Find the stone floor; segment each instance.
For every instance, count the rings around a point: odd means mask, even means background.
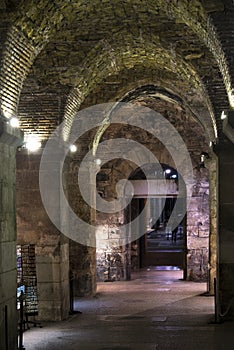
[[[75,310],[81,311],[83,314],[75,314],[69,317],[66,321],[53,323],[43,323],[43,328],[32,328],[24,333],[24,345],[26,350],[135,350],[191,350],[195,349],[204,350],[234,349],[234,323],[226,322],[219,324],[214,324],[214,298],[204,295],[206,284],[190,282],[181,280],[182,271],[174,270],[159,271],[152,268],[134,273],[131,281],[99,283],[97,297],[80,299],[75,302]]]

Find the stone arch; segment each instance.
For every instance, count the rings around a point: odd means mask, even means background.
[[[206,136],[208,143],[212,138],[212,131],[213,133],[213,138],[215,134],[215,130],[212,130],[212,125],[208,129],[206,123],[201,118],[190,111],[189,106],[184,105],[184,101],[180,97],[180,96],[174,93],[168,89],[163,88],[153,84],[152,85],[146,84],[133,89],[128,91],[120,98],[119,102],[130,102],[131,100],[141,96],[144,98],[144,96],[157,96],[163,99],[167,100],[181,108],[187,109],[188,113],[201,124],[203,130]],[[97,130],[92,143],[93,147],[93,154],[95,155],[99,142],[102,136],[110,124],[111,118],[111,114],[115,106],[113,107],[107,114],[101,126]],[[119,105],[117,101],[116,107]]]
[[[65,138],[68,137],[73,118],[78,111],[84,99],[98,83],[107,77],[108,75],[116,73],[125,67],[129,69],[137,64],[141,64],[152,69],[158,66],[181,76],[182,79],[189,82],[194,88],[200,91],[205,98],[205,101],[211,117],[214,130],[215,137],[217,137],[217,128],[214,113],[211,102],[203,84],[198,74],[193,66],[183,60],[181,56],[176,56],[175,61],[171,57],[171,51],[160,44],[158,37],[155,37],[149,41],[149,38],[145,38],[136,40],[130,44],[124,45],[119,41],[117,36],[114,46],[105,41],[100,42],[94,50],[100,53],[99,55],[90,52],[90,57],[98,57],[96,61],[90,62],[89,56],[84,64],[84,68],[81,77],[79,77],[76,86],[72,90],[68,98],[64,116],[65,123],[64,132]],[[97,65],[101,67],[100,71],[97,72],[95,68]]]
[[[36,5],[30,1],[22,2],[17,14],[13,20],[13,24],[9,32],[4,55],[2,61],[2,69],[0,78],[1,94],[1,111],[4,116],[8,118],[17,113],[17,107],[20,94],[23,83],[37,55],[45,46],[57,31],[76,19],[77,14],[84,14],[88,11],[97,10],[98,2],[90,2],[84,1],[64,3],[62,0],[57,0],[53,2],[39,0]],[[229,98],[230,104],[233,105],[232,85],[225,56],[215,31],[214,27],[210,21],[201,3],[197,0],[192,3],[184,0],[178,1],[166,1],[158,0],[154,1],[140,2],[140,7],[144,6],[154,13],[165,13],[167,17],[173,19],[178,23],[183,23],[189,27],[205,44],[210,50],[214,56],[220,68]],[[139,1],[135,0],[128,4],[134,11],[139,5]],[[9,57],[15,57],[15,61],[9,65]]]
[[[202,173],[197,169],[194,181],[191,185],[194,186],[193,198],[192,203],[192,207],[188,207],[188,223],[187,230],[189,235],[188,254],[188,268],[187,270],[189,279],[194,280],[207,280],[208,268],[208,233],[209,229],[207,225],[208,206],[207,197],[205,192],[204,201],[203,200],[203,196],[200,196],[199,190],[200,191],[206,191],[206,185],[203,190],[202,186],[207,184],[207,174],[204,173],[202,168]],[[111,231],[112,233],[111,239],[106,242],[107,246],[105,246],[105,242],[101,238],[100,247],[98,244],[97,259],[98,257],[97,267],[106,265],[101,261],[102,249],[108,251],[110,256],[114,255],[118,252],[118,256],[123,256],[128,253],[126,250],[116,250],[114,246],[118,237],[119,224],[124,222],[124,213],[119,213],[112,217],[106,217],[105,215],[97,213],[97,237],[103,237],[106,233]],[[108,174],[111,168],[113,172],[111,177],[113,182],[113,174],[117,177],[119,176],[124,178],[135,171],[137,167],[122,164],[121,161],[113,160],[113,165],[107,166],[102,170]],[[167,153],[161,148],[154,148],[154,150],[160,163],[163,162],[172,166],[173,164]],[[202,238],[203,242],[201,246],[200,238],[196,237],[198,228],[197,227],[197,222],[195,222],[197,217],[199,217],[203,223],[202,229],[205,236]],[[102,195],[108,200],[108,194],[113,193],[114,192],[108,191]],[[202,211],[199,208],[196,213],[196,219],[194,216],[194,207],[203,208]],[[202,262],[203,260],[201,271],[199,270],[201,266],[195,262],[198,260],[200,264],[200,257]],[[103,271],[98,271],[99,277],[101,278]],[[101,192],[102,183],[100,183],[98,188]],[[111,182],[110,186],[114,188],[115,184]],[[113,265],[113,272],[118,268]],[[206,210],[204,213],[204,204],[206,204]],[[115,278],[115,276],[110,276],[110,278]],[[113,242],[113,250],[111,245]],[[204,184],[201,186],[201,181]],[[108,129],[106,131],[108,135]]]

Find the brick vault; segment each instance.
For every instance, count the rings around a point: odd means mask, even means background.
[[[234,90],[233,86],[234,72],[234,6],[232,0],[175,0],[169,1],[153,0],[96,0],[90,1],[0,0],[0,9],[0,214],[0,329],[1,349],[17,349],[17,319],[16,296],[17,287],[25,284],[29,291],[36,290],[38,318],[42,320],[62,320],[68,316],[72,296],[95,295],[97,280],[130,279],[132,269],[137,269],[147,263],[142,257],[144,228],[135,227],[140,232],[138,238],[123,242],[120,232],[131,216],[136,217],[140,212],[145,194],[134,198],[129,206],[112,212],[95,210],[96,195],[110,207],[114,203],[118,209],[119,192],[116,185],[124,179],[145,180],[144,176],[139,177],[139,162],[149,170],[150,180],[155,181],[155,165],[148,153],[152,154],[164,170],[168,168],[180,177],[187,188],[184,195],[185,200],[183,260],[184,278],[194,281],[207,281],[209,295],[214,293],[214,278],[217,282],[218,312],[229,310],[228,317],[233,319],[234,275],[233,249],[234,245],[234,186],[232,180],[234,168]],[[16,247],[20,250],[33,252],[35,274],[32,280],[29,275],[18,276]],[[52,134],[60,126],[60,140],[45,168],[40,168],[43,152]],[[62,204],[62,191],[73,214],[87,224],[82,232],[74,223]],[[44,184],[48,168],[53,177],[42,197],[39,180],[44,174]],[[69,147],[70,143],[75,143],[75,153],[67,151],[62,167],[58,155],[63,146]],[[81,177],[89,199],[94,205],[88,205],[77,179],[81,168]],[[175,178],[165,180],[177,188],[169,197],[177,197],[181,190]],[[183,152],[185,146],[192,164],[186,173],[186,161],[179,157]],[[27,147],[27,142],[34,137],[40,147],[32,153]],[[151,112],[163,119],[162,124],[151,121]],[[163,190],[151,191],[151,196],[167,195]],[[88,153],[92,155],[84,168],[82,163]],[[50,216],[44,202],[45,197],[55,221]],[[97,155],[102,144],[104,152],[100,160]],[[146,150],[144,161],[140,158],[142,146]],[[122,115],[120,105],[127,105],[127,110]],[[171,127],[182,142],[177,143]],[[80,137],[73,136],[82,129]],[[78,118],[78,129],[73,125]],[[166,214],[160,218],[162,224]],[[13,124],[16,117],[18,125]]]

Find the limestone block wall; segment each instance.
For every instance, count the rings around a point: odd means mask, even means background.
[[[38,282],[39,306],[39,318],[47,320],[58,320],[65,319],[68,315],[69,296],[68,281],[69,259],[69,251],[68,242],[61,242],[57,246],[55,251],[54,247],[48,246],[45,247],[37,246],[36,251],[36,261]],[[50,295],[54,296],[52,299]]]
[[[124,216],[123,211],[114,215],[110,215],[103,213],[97,213],[97,225],[96,229],[97,249],[97,277],[99,281],[117,281],[126,278],[126,259],[127,249],[123,242],[122,238],[120,234],[120,227],[124,220]]]
[[[39,187],[39,168],[41,156],[40,152],[36,154],[29,154],[26,150],[22,150],[17,153],[17,193],[16,197],[17,209],[17,238],[18,244],[35,244],[36,256],[36,265],[38,296],[38,311],[40,320],[60,320],[66,318],[69,312],[69,250],[68,239],[61,234],[51,222],[44,208],[41,198]],[[49,199],[55,203],[55,208],[59,209],[59,191],[57,196]]]
[[[69,239],[70,272],[69,270],[71,281],[71,286],[74,297],[93,295],[96,293],[96,259],[95,236],[91,226],[94,222],[95,214],[88,204],[84,200],[81,195],[78,184],[78,174],[81,155],[80,154],[67,160],[65,188],[66,193],[70,206],[77,217],[88,224],[84,231],[81,232],[81,228],[75,224],[70,227],[71,235],[73,239]],[[95,194],[91,187],[92,186],[89,180],[89,173],[83,175],[90,188],[90,195]],[[82,244],[81,241],[80,236],[85,236],[85,241],[87,238],[87,244]]]
[[[208,172],[208,168],[198,168],[194,172],[194,178],[191,177],[191,185],[193,189],[191,198],[188,198],[187,206],[186,223],[185,231],[187,235],[187,265],[185,275],[189,280],[198,281],[208,281],[209,244],[210,224],[209,185]],[[131,268],[134,270],[140,267],[140,244],[139,240],[132,242],[131,249],[121,244],[121,238],[119,234],[119,228],[125,219],[123,211],[114,215],[110,215],[103,213],[97,213],[96,221],[97,225],[96,229],[97,245],[97,273],[98,279],[102,281],[109,280],[113,281],[126,277],[127,265],[126,267],[128,254],[130,254]],[[97,184],[99,192],[102,189],[102,194],[108,201],[108,196],[113,194],[114,187],[112,182],[105,181],[105,187],[103,180]],[[138,216],[139,210],[132,205],[132,218]],[[103,169],[103,174],[109,170]]]
[[[218,176],[217,167],[217,157],[213,154],[207,165],[209,170],[209,179],[210,189],[209,194],[210,200],[209,198],[210,204],[210,228],[209,251],[209,273],[208,277],[209,285],[209,292],[212,296],[214,293],[214,280],[216,277],[217,268],[216,270],[217,262],[217,237],[218,211],[218,207],[217,203],[218,197],[217,180]]]
[[[74,241],[70,240],[69,244],[70,264],[70,274],[74,297],[81,297],[86,296],[95,295],[96,291],[96,247],[91,247],[85,246]]]
[[[195,173],[195,182],[193,186],[193,191],[192,196],[189,200],[187,214],[187,277],[189,280],[200,281],[207,281],[208,277],[209,246],[210,221],[209,214],[209,192],[208,169],[202,168]]]
[[[219,292],[217,296],[219,299],[218,312],[222,314],[226,314],[226,318],[233,320],[234,318],[234,292],[233,288],[234,284],[234,254],[233,256],[234,245],[234,184],[232,180],[234,169],[234,145],[226,141],[218,146],[216,151],[218,155],[218,192],[219,196],[218,219],[218,228],[217,251],[217,280]]]
[[[1,350],[13,349],[11,350],[17,349],[17,323],[18,317],[16,307],[16,290],[17,286],[16,273],[16,226],[15,203],[15,154],[16,146],[19,145],[22,136],[20,132],[11,128],[1,120],[0,122],[0,206],[0,344]]]

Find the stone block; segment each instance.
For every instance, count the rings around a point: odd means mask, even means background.
[[[17,275],[16,270],[16,266],[15,269],[11,271],[1,273],[0,276],[0,287],[1,285],[0,292],[0,299],[2,303],[5,303],[12,299],[16,297],[16,291],[17,285],[16,281],[17,281],[16,277]]]
[[[17,343],[18,339],[17,334],[17,322],[18,316],[16,308],[16,299],[14,295],[14,298],[12,298],[6,302],[4,303],[0,303],[0,338],[1,349],[2,349],[6,350],[4,346],[6,342],[5,335],[5,317],[7,317],[8,333],[7,337],[8,349],[12,349],[13,350],[17,349]]]
[[[46,300],[40,300],[38,310],[38,319],[42,321],[58,321],[62,320],[61,305],[61,303],[54,300],[50,300],[44,301]]]
[[[205,248],[208,249],[208,243],[209,239],[208,237],[204,237],[190,236],[188,237],[187,238],[187,245],[188,249],[201,249]]]
[[[9,241],[15,241],[16,239],[16,227],[15,222],[13,219],[13,215],[9,213],[8,212],[3,221],[0,221],[0,230],[1,234],[0,238],[0,242]]]
[[[64,261],[61,265],[60,270],[60,275],[61,277],[60,280],[62,284],[63,282],[68,280],[69,278],[69,271],[70,265],[69,260]]]
[[[50,301],[52,302],[57,301],[59,302],[60,300],[60,306],[61,304],[61,286],[59,282],[42,282],[38,281],[38,296],[39,302],[44,301]]]
[[[0,242],[0,253],[1,257],[0,272],[1,273],[14,270],[15,268],[16,270],[16,242],[14,241],[12,242]]]
[[[58,262],[54,263],[37,263],[37,273],[38,281],[39,283],[50,282],[60,282],[68,279],[69,265],[69,260],[67,260],[61,263]]]
[[[56,263],[52,264],[51,263],[45,264],[47,263],[42,263],[38,264],[37,262],[37,273],[38,283],[40,283],[59,282],[61,279],[60,263]]]
[[[61,262],[65,262],[69,261],[69,245],[68,243],[64,243],[66,244],[62,244],[60,247],[61,255]]]

